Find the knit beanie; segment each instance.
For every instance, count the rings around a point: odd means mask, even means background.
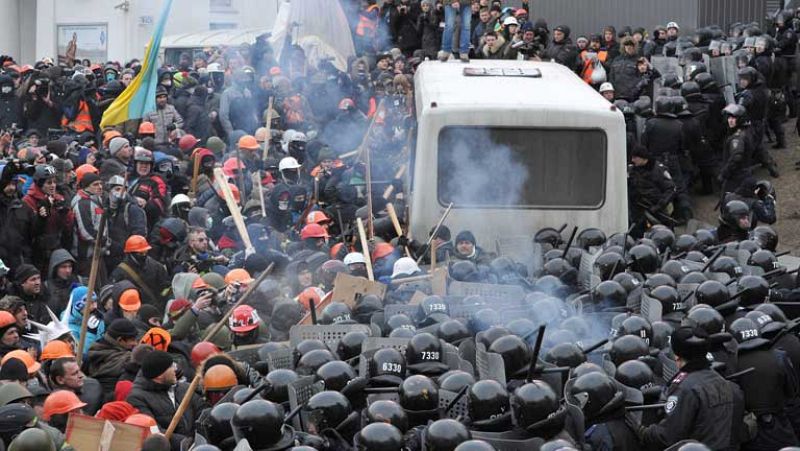
[[[106,332],[110,336],[115,339],[118,339],[122,337],[136,337],[137,333],[136,329],[133,323],[129,320],[125,318],[116,318],[110,325]]]
[[[125,145],[129,145],[129,141],[122,137],[115,137],[110,141],[109,146],[109,153],[113,156],[122,149]]]
[[[141,370],[144,377],[148,379],[152,379],[158,377],[170,368],[173,364],[172,356],[165,352],[156,350],[147,355],[144,359],[141,365]]]
[[[90,173],[86,173],[82,178],[80,182],[79,186],[82,190],[87,188],[93,183],[97,181],[100,181],[101,179],[98,174]]]
[[[36,275],[40,275],[40,271],[34,266],[30,264],[22,264],[17,268],[15,272],[14,281],[18,284],[22,284],[30,278]]]

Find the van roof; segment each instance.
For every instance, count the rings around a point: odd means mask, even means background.
[[[612,113],[609,102],[565,66],[556,63],[508,60],[474,60],[467,64],[456,60],[445,63],[434,61],[426,61],[419,66],[415,78],[415,88],[419,90],[417,108],[429,109],[432,102],[436,102],[438,108],[450,109],[473,108],[477,105],[496,108],[547,107],[558,109],[592,110]],[[537,69],[541,73],[541,77],[505,76],[464,76],[464,68],[478,69],[497,69],[533,71]]]

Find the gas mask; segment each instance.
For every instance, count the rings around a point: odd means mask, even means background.
[[[145,266],[147,259],[147,254],[145,253],[134,253],[130,255],[132,259],[138,266],[143,267]]]
[[[110,72],[106,74],[106,78],[105,76],[107,82],[110,82],[116,79],[116,75],[112,72]]]
[[[111,207],[113,208],[117,208],[120,204],[124,196],[122,192],[114,190],[112,190],[109,194],[109,202]]]

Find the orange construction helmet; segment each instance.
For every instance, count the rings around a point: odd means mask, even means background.
[[[196,137],[190,134],[186,134],[180,138],[178,143],[179,149],[183,152],[188,152],[192,150],[199,141]]]
[[[79,185],[81,180],[86,174],[91,173],[99,175],[99,169],[94,166],[90,164],[83,164],[76,169],[76,181]]]
[[[385,257],[389,255],[394,251],[394,248],[390,243],[381,242],[376,244],[372,252],[371,257],[373,262],[378,259]]]
[[[224,174],[228,177],[234,177],[235,175],[234,171],[240,171],[247,168],[246,167],[245,163],[236,158],[228,158],[224,163],[222,168]]]
[[[143,427],[148,429],[154,426],[158,426],[156,420],[152,417],[148,415],[140,413],[136,413],[131,415],[125,419],[124,423]]]
[[[81,401],[73,391],[67,390],[57,390],[48,395],[44,402],[43,409],[43,413],[42,417],[45,421],[49,421],[52,415],[61,414],[66,414],[78,409],[85,407],[87,404]]]
[[[238,384],[238,380],[235,373],[228,365],[222,364],[217,364],[212,366],[205,372],[203,380],[203,385],[206,392],[211,391],[226,391]]]
[[[238,142],[238,147],[243,150],[258,150],[260,147],[255,137],[251,135],[245,135],[240,138]]]
[[[126,311],[133,312],[138,311],[141,307],[141,297],[137,289],[133,288],[128,288],[130,289],[125,290],[120,294],[119,305],[121,309]]]
[[[228,272],[225,276],[224,280],[227,286],[237,282],[244,284],[248,284],[254,280],[246,269],[237,268]]]
[[[16,320],[14,316],[9,312],[5,310],[0,310],[0,328],[4,328],[11,325],[15,324]]]
[[[329,236],[326,230],[321,225],[314,223],[305,225],[301,231],[301,239],[305,240],[309,238],[328,238]]]
[[[127,253],[138,253],[147,252],[153,248],[149,244],[144,236],[138,235],[132,235],[125,241],[124,252]]]
[[[139,125],[138,134],[141,135],[152,134],[153,136],[156,132],[155,125],[151,122],[144,121]]]
[[[315,307],[319,307],[321,302],[322,298],[325,294],[321,288],[315,287],[310,287],[303,290],[298,296],[297,300],[304,308],[307,312],[311,309],[310,305],[310,301],[313,300],[315,305]]]
[[[199,277],[192,283],[191,288],[194,290],[200,290],[204,289],[209,288],[208,284],[205,280],[200,277]]]
[[[122,137],[123,135],[118,131],[114,129],[110,129],[103,132],[102,135],[103,141],[102,139],[103,146],[104,148],[108,148],[108,146],[111,140],[112,139],[116,137]]]
[[[306,218],[306,224],[318,224],[322,225],[327,224],[331,222],[331,220],[324,212],[320,211],[311,211]]]
[[[201,365],[205,359],[213,355],[220,354],[222,351],[214,344],[210,342],[206,341],[202,341],[195,344],[191,351],[191,361],[193,366],[197,367]]]
[[[54,340],[47,343],[43,348],[40,359],[43,362],[65,357],[75,357],[74,351],[71,345],[61,340]]]
[[[153,327],[144,334],[140,341],[141,344],[146,344],[151,345],[154,349],[166,352],[171,342],[171,336],[169,332],[159,327]]]
[[[29,375],[33,375],[41,368],[41,364],[37,361],[25,350],[15,350],[6,354],[0,361],[0,366],[5,365],[7,361],[13,358],[17,359],[23,362],[25,365],[29,374]]]

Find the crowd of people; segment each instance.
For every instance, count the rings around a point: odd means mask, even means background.
[[[800,445],[800,341],[797,335],[800,293],[795,273],[778,260],[774,187],[752,175],[758,165],[779,176],[764,139],[785,147],[784,122],[796,112],[796,92],[791,87],[800,18],[784,10],[764,29],[753,23],[683,32],[674,21],[654,30],[606,27],[600,34],[572,39],[568,25],[549,26],[528,7],[508,8],[499,1],[342,0],[358,54],[343,71],[328,59],[311,66],[302,48],[288,41],[277,58],[265,35],[250,45],[182,54],[177,65],[159,68],[155,111],[113,127],[100,128],[103,113],[141,71],[141,62],[94,62],[66,57],[23,66],[8,55],[0,59],[0,440],[11,451],[72,449],[65,437],[71,417],[80,414],[142,426],[149,431],[142,450],[231,450],[245,440],[253,450],[399,450],[588,449],[773,450]],[[630,230],[612,234],[591,228],[530,230],[533,254],[498,255],[470,231],[446,223],[413,240],[395,228],[393,213],[405,222],[406,187],[401,179],[414,149],[414,71],[425,60],[472,59],[546,60],[569,67],[623,113],[628,131]],[[673,230],[693,217],[692,192],[719,193],[719,225],[681,234]],[[360,294],[345,302],[329,302],[339,274],[371,279],[385,285],[385,295]],[[734,57],[738,86],[727,95],[705,60]],[[336,339],[296,339],[291,330],[300,322],[317,327],[348,326]],[[446,285],[480,287],[484,295],[460,295]],[[671,57],[680,57],[676,72],[654,67]],[[446,274],[444,288],[434,282],[436,265]],[[296,399],[301,387],[311,387],[308,399]]]

